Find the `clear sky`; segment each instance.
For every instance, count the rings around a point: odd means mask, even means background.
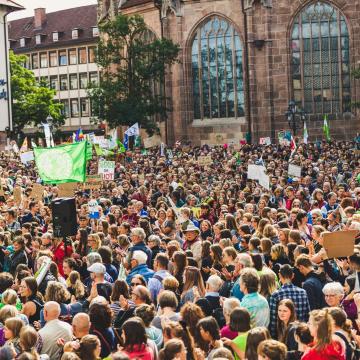
[[[86,5],[92,4],[96,4],[98,0],[13,0],[26,8],[25,10],[15,12],[9,15],[8,19],[11,20],[32,16],[35,8],[42,7],[46,8],[46,11],[49,12],[66,9],[68,8]]]

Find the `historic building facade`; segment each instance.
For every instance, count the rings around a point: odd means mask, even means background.
[[[196,144],[236,143],[250,132],[253,140],[268,136],[275,140],[278,131],[289,128],[285,114],[290,101],[294,100],[298,108],[305,111],[307,128],[311,140],[321,139],[324,114],[328,115],[332,137],[352,140],[360,128],[360,117],[351,104],[359,100],[360,82],[353,78],[351,73],[360,63],[360,0],[184,0],[164,0],[160,1],[138,0],[99,0],[98,17],[100,21],[109,16],[114,16],[117,11],[127,14],[142,14],[150,30],[158,37],[168,37],[181,46],[180,63],[173,66],[166,79],[166,92],[172,108],[168,118],[167,135],[169,143],[179,140],[191,140]],[[302,133],[303,124],[297,115],[298,134]]]
[[[88,83],[98,83],[100,74],[95,59],[95,51],[99,35],[97,24],[97,9],[96,5],[85,6],[49,13],[43,8],[36,9],[33,17],[10,21],[9,26],[9,33],[10,47],[17,54],[23,54],[27,55],[26,67],[32,70],[38,80],[45,80],[56,93],[55,99],[64,105],[65,124],[62,128],[63,133],[71,133],[80,127],[84,130],[93,130],[99,128],[91,123],[91,108],[87,93]]]

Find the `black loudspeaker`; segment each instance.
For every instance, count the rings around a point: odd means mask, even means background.
[[[57,198],[52,201],[53,230],[55,237],[64,237],[76,235],[77,231],[77,227],[76,204],[74,198]]]

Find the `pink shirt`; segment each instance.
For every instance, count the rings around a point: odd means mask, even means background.
[[[232,340],[238,336],[238,332],[236,331],[232,331],[229,327],[229,325],[225,325],[221,330],[221,337],[225,337],[231,340]]]

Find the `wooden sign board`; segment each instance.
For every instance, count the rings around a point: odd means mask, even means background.
[[[38,183],[35,183],[33,186],[30,196],[30,198],[32,198],[36,201],[41,201],[43,197],[43,195],[44,189],[42,185]]]
[[[94,190],[101,189],[102,185],[103,184],[101,175],[89,175],[86,177],[86,181],[83,186],[84,190]]]
[[[333,258],[346,257],[352,255],[354,252],[355,238],[358,233],[358,230],[349,230],[347,231],[338,231],[330,233],[325,233],[323,236],[323,246],[326,251],[328,258]]]
[[[208,156],[199,156],[197,161],[200,166],[207,166],[212,164],[213,162],[213,161],[210,155],[206,155]]]
[[[73,197],[74,195],[74,193],[77,188],[78,183],[74,182],[70,182],[72,183],[68,183],[58,184],[59,193],[58,191],[58,197]]]
[[[16,205],[19,206],[21,204],[22,198],[22,192],[21,187],[17,186],[16,186],[13,191],[14,199]]]

